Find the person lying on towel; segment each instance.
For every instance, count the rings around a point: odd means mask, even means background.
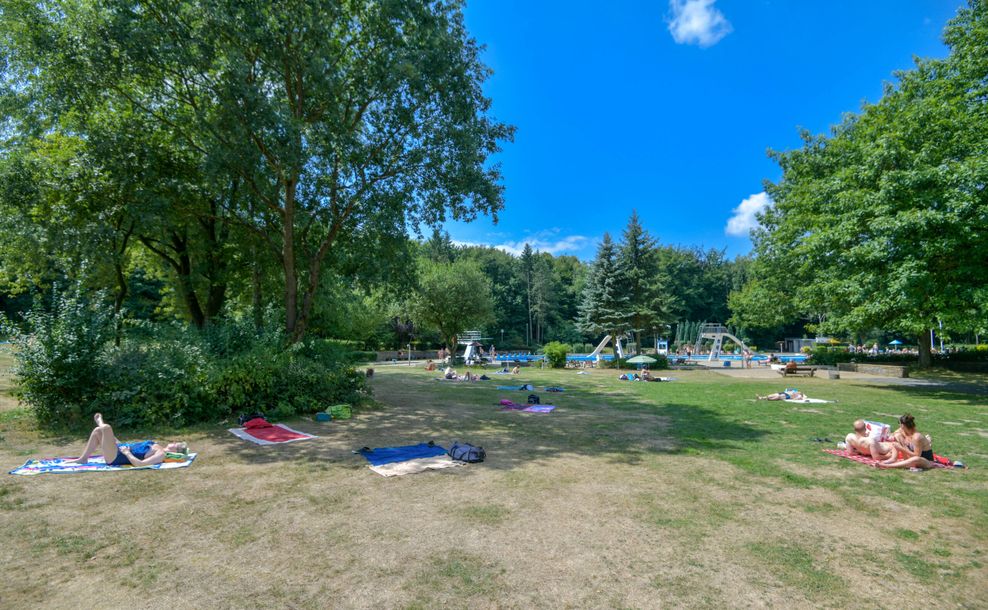
[[[188,454],[187,444],[183,442],[173,442],[163,446],[151,440],[128,443],[119,443],[115,437],[111,426],[104,422],[100,413],[95,413],[94,418],[96,426],[91,433],[86,446],[81,456],[73,460],[68,460],[67,463],[86,464],[89,458],[97,449],[101,450],[105,463],[112,466],[122,466],[126,465],[141,466],[157,465],[166,459],[166,453],[175,453]]]
[[[455,380],[459,378],[455,370],[451,367],[447,367],[444,371],[444,378],[448,380]]]
[[[914,468],[929,469],[934,467],[934,457],[931,439],[917,430],[914,417],[908,413],[899,417],[900,427],[893,435],[892,443],[897,454],[881,462],[879,466],[887,468]]]
[[[896,451],[892,443],[879,441],[877,438],[873,438],[868,435],[865,422],[859,419],[854,422],[853,427],[853,432],[848,434],[845,438],[848,451],[853,455],[858,455],[869,456],[876,460],[885,460],[896,455]]]
[[[767,400],[771,401],[788,400],[802,400],[806,398],[806,395],[795,389],[787,388],[784,392],[774,393],[764,396],[756,395],[758,400]]]

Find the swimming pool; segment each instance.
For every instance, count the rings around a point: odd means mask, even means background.
[[[496,362],[507,362],[520,361],[525,362],[540,361],[544,359],[544,355],[526,354],[497,354]],[[802,363],[806,361],[808,356],[800,354],[779,354],[775,357],[781,362],[785,363],[791,361]],[[568,354],[565,358],[569,361],[595,361],[596,357],[585,354]],[[722,354],[718,360],[725,361],[742,361],[741,355]],[[694,355],[687,358],[692,362],[708,361],[708,356],[702,355],[698,356]],[[752,361],[763,361],[768,360],[768,355],[754,355]],[[614,354],[601,354],[600,360],[610,361],[614,359]],[[688,359],[684,356],[668,355],[670,359]]]

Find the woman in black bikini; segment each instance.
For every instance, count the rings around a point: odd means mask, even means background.
[[[914,417],[909,414],[904,414],[899,418],[900,428],[894,433],[892,443],[898,453],[888,460],[881,462],[879,466],[887,468],[914,468],[929,469],[934,467],[934,457],[930,439],[916,430]]]

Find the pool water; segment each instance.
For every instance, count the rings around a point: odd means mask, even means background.
[[[501,362],[524,361],[526,362],[543,360],[544,356],[540,355],[526,354],[497,354],[496,361]],[[805,362],[809,356],[798,354],[783,355],[781,354],[776,356],[779,361],[783,363],[793,361],[798,363]],[[594,361],[596,358],[586,354],[567,354],[567,361]],[[741,355],[726,354],[722,354],[719,360],[742,361]],[[705,361],[709,358],[704,355],[698,356],[689,356],[688,360],[694,362]],[[763,361],[768,360],[768,356],[764,355],[754,355],[752,361]],[[614,359],[614,354],[604,354],[600,356],[602,360],[609,361]],[[670,355],[669,358],[684,358],[686,357]]]

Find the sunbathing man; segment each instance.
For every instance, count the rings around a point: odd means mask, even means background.
[[[896,450],[896,454],[883,461],[879,466],[887,468],[914,468],[929,469],[934,467],[934,456],[930,438],[918,432],[916,428],[914,417],[908,413],[899,417],[900,427],[893,435],[892,444]]]
[[[96,426],[92,432],[81,456],[73,460],[68,460],[67,463],[86,464],[90,456],[99,448],[102,452],[104,460],[107,465],[116,466],[131,465],[136,466],[146,466],[160,463],[166,458],[166,452],[188,454],[187,444],[183,442],[173,442],[163,447],[151,440],[129,443],[119,443],[115,437],[111,426],[104,422],[100,413],[96,413],[94,419]]]
[[[444,371],[444,378],[448,380],[457,380],[458,376],[455,370],[451,367],[447,367]]]
[[[434,371],[436,370],[436,366],[434,362],[430,359],[431,360],[428,360],[425,366],[425,370],[428,371]]]
[[[860,455],[869,456],[876,460],[885,460],[896,455],[895,449],[892,443],[879,441],[878,439],[868,436],[866,426],[864,421],[859,419],[854,422],[854,431],[846,436],[845,440],[848,450],[852,455],[856,454]]]
[[[806,395],[795,389],[787,388],[785,391],[762,396],[756,394],[756,398],[759,400],[777,401],[782,400],[802,400],[806,398]]]

